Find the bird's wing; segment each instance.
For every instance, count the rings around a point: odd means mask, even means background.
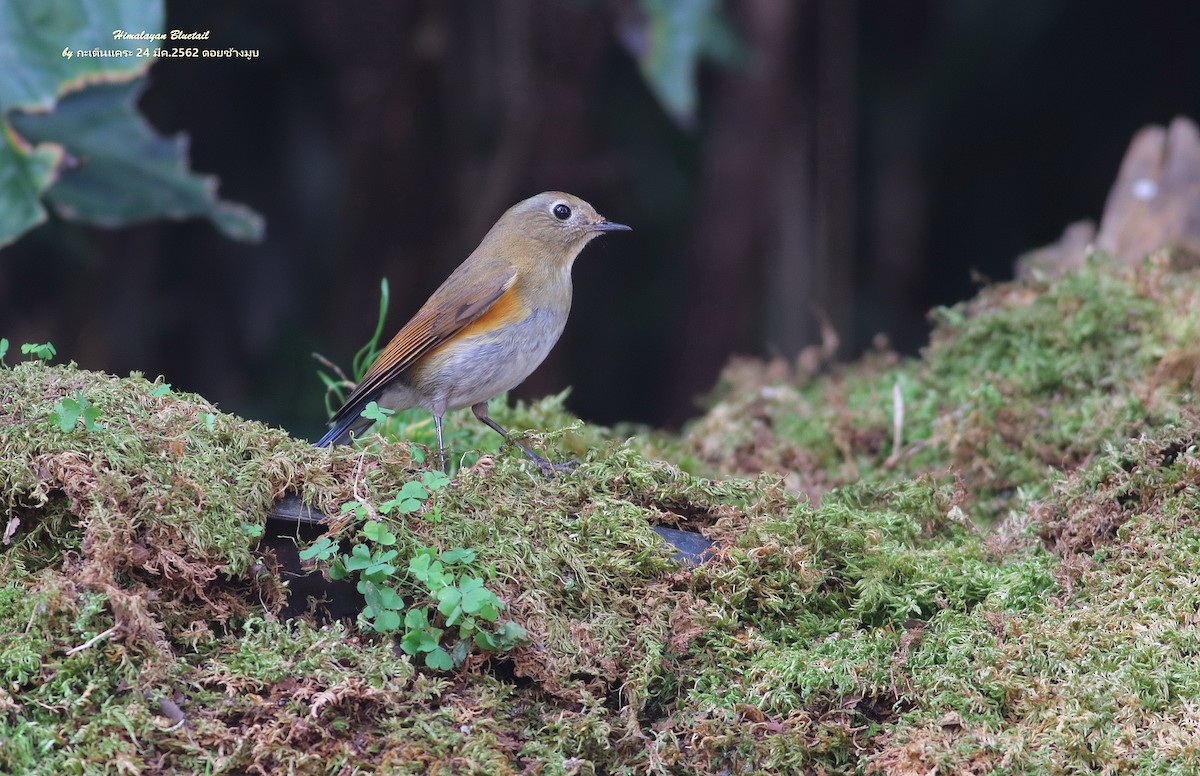
[[[334,423],[357,416],[381,387],[402,373],[421,357],[433,350],[492,310],[507,317],[514,312],[515,298],[505,300],[517,277],[516,268],[489,281],[479,282],[455,271],[421,309],[395,336],[377,358],[333,418]]]

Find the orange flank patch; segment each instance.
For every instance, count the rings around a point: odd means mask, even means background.
[[[484,333],[500,327],[520,321],[527,315],[528,311],[515,288],[509,288],[481,315],[462,329],[454,338],[471,336]]]

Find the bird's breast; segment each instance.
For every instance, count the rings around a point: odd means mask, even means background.
[[[526,305],[519,294],[511,290],[500,297],[487,311],[429,354],[412,372],[408,379],[437,405],[449,409],[470,406],[516,387],[541,364],[562,334],[569,312],[569,297],[566,305]]]

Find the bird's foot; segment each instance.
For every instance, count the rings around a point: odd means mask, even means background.
[[[517,442],[524,454],[540,468],[545,476],[550,477],[559,472],[566,473],[572,473],[580,462],[576,460],[572,460],[564,462],[555,462],[544,459],[523,443]]]
[[[574,472],[579,463],[576,459],[563,462],[554,462],[539,458],[538,457],[535,461],[545,476],[550,477],[557,473],[570,473]]]

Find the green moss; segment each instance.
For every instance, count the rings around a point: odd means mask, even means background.
[[[1043,607],[977,611],[952,629],[931,628],[909,660],[915,682],[912,707],[897,724],[891,745],[878,756],[879,763],[896,763],[907,757],[925,765],[992,760],[1018,772],[1051,772],[1075,769],[1157,773],[1186,772],[1195,761],[1196,708],[1200,707],[1200,637],[1196,636],[1195,617],[1200,608],[1200,585],[1194,571],[1200,561],[1200,469],[1195,456],[1200,437],[1200,423],[1193,419],[1163,431],[1156,439],[1140,438],[1098,456],[1092,464],[1060,482],[1047,500],[1036,505],[1037,529],[1064,554],[1064,563],[1055,569],[1061,585]],[[950,707],[957,715],[954,736],[936,725]]]
[[[900,477],[954,471],[970,496],[962,508],[976,520],[993,521],[1020,507],[1023,499],[1043,494],[1053,471],[1068,471],[1087,461],[1102,445],[1136,436],[1177,419],[1196,389],[1195,366],[1200,304],[1193,276],[1168,272],[1160,261],[1133,271],[1117,270],[1100,259],[1056,282],[1021,281],[985,288],[975,300],[933,312],[935,332],[920,361],[899,362],[884,352],[818,378],[800,379],[786,366],[737,362],[727,371],[720,401],[683,436],[683,449],[705,463],[708,473],[774,471],[788,478],[789,484],[818,498],[830,488],[856,482],[894,482]],[[894,449],[897,389],[902,399],[901,446]]]
[[[1153,264],[1128,275],[1093,266],[1054,284],[1030,282],[991,287],[969,304],[938,313],[938,330],[922,359],[903,362],[881,352],[817,378],[745,362],[730,368],[725,396],[680,438],[659,432],[624,440],[571,418],[559,397],[509,408],[496,401],[494,416],[552,459],[579,458],[577,472],[549,478],[466,412],[447,419],[458,475],[409,516],[386,515],[401,567],[421,547],[473,549],[480,571],[529,639],[503,654],[475,652],[451,673],[419,668],[386,638],[343,624],[280,619],[288,587],[256,537],[274,500],[295,493],[332,516],[353,499],[370,514],[428,468],[429,430],[419,415],[403,418],[410,441],[321,450],[146,381],[31,363],[0,371],[0,501],[12,537],[0,554],[0,772],[41,772],[621,773],[972,772],[1182,772],[1199,757],[1200,641],[1195,634],[1200,601],[1200,422],[1192,407],[1199,374],[1198,283]],[[703,566],[685,570],[649,527],[659,524],[702,530],[721,547]],[[98,428],[61,430],[54,406],[77,392],[100,410]],[[899,385],[905,406],[901,449],[892,450],[893,387]],[[361,526],[349,516],[330,525],[333,539],[353,539]]]

